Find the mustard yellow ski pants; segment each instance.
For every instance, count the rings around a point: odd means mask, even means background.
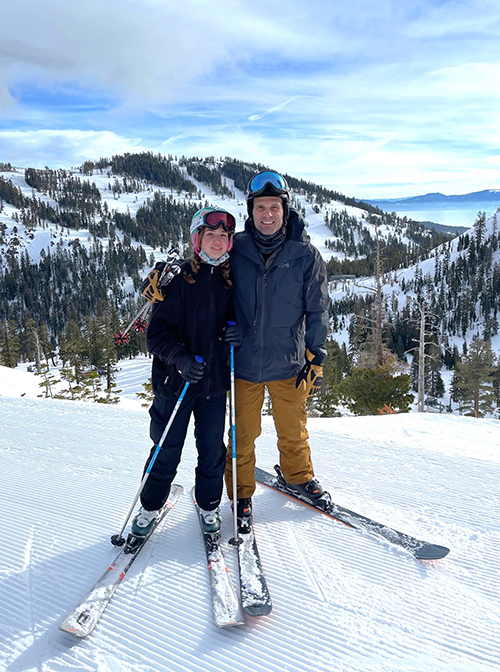
[[[285,480],[295,484],[303,483],[311,479],[314,475],[306,426],[307,414],[305,408],[307,396],[307,390],[304,382],[297,390],[295,384],[296,378],[260,383],[254,383],[239,379],[235,379],[235,414],[236,436],[237,499],[251,497],[255,490],[255,482],[254,469],[256,461],[255,452],[255,440],[261,435],[261,414],[266,387],[271,398],[274,421],[278,439],[279,461]],[[232,447],[230,433],[228,446],[225,475],[227,492],[231,500],[233,496],[232,477]]]

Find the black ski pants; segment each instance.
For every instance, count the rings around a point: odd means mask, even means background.
[[[195,395],[190,395],[188,390],[179,408],[162,447],[157,456],[141,495],[141,504],[147,510],[156,510],[162,507],[166,501],[180,461],[191,415],[194,415],[196,448],[198,453],[197,466],[195,472],[195,494],[197,503],[202,509],[211,510],[219,505],[222,495],[226,453],[224,437],[226,394],[221,394],[207,398]],[[149,412],[151,417],[150,435],[155,444],[152,449],[144,469],[145,473],[178,399],[155,396]]]

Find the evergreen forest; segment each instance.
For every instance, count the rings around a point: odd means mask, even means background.
[[[131,328],[119,346],[115,336],[131,324],[145,303],[140,294],[141,281],[158,260],[174,248],[183,256],[188,250],[190,217],[201,207],[210,204],[210,193],[227,202],[229,210],[254,173],[269,167],[228,158],[185,158],[143,152],[85,161],[78,169],[16,169],[9,163],[0,164],[0,364],[13,367],[24,361],[37,361],[37,369],[59,360],[76,396],[81,393],[84,372],[97,371],[106,378],[107,401],[112,398],[113,366],[118,359],[146,351],[144,334]],[[424,384],[427,402],[439,404],[444,391],[440,371],[444,367],[453,372],[453,399],[466,413],[497,413],[499,403],[497,355],[488,345],[499,332],[500,284],[500,236],[496,216],[487,222],[484,213],[480,213],[472,230],[456,237],[312,183],[285,175],[292,190],[292,205],[307,218],[308,211],[320,215],[329,234],[323,244],[331,253],[327,268],[333,291],[344,282],[344,292],[332,291],[330,340],[323,393],[311,405],[311,413],[332,415],[340,401],[359,400],[350,407],[356,413],[379,412],[381,408],[407,411],[411,394]],[[475,390],[471,402],[467,368],[473,355],[485,362],[483,392]],[[382,396],[360,401],[362,389],[384,389]],[[372,285],[369,291],[355,290],[370,278]],[[43,242],[35,254],[32,250],[44,231]],[[347,336],[337,342],[339,332]],[[379,353],[373,361],[368,353]]]

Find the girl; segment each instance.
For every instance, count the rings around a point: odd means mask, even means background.
[[[193,412],[195,423],[195,435],[198,458],[195,476],[195,496],[203,515],[205,531],[216,532],[220,527],[219,503],[222,495],[226,450],[223,439],[225,420],[226,394],[230,386],[228,346],[238,347],[240,340],[238,325],[226,326],[232,318],[232,286],[229,257],[235,225],[234,215],[220,208],[205,207],[193,216],[190,229],[193,252],[190,260],[182,262],[181,271],[170,283],[163,301],[155,304],[147,332],[147,348],[153,354],[152,381],[154,400],[150,410],[150,436],[157,446],[186,380],[190,384],[162,447],[158,454],[141,495],[141,507],[132,524],[132,534],[146,535],[166,500],[180,460],[190,418]],[[154,447],[145,466],[145,472],[154,451]],[[202,363],[194,359],[197,355],[202,357]]]

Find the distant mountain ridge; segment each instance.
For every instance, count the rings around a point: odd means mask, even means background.
[[[461,226],[449,226],[433,222],[433,221],[424,220],[419,223],[428,228],[433,229],[439,233],[439,232],[456,236],[460,235],[468,230],[471,227]]]
[[[404,206],[429,205],[434,204],[447,205],[469,203],[497,203],[500,207],[500,189],[489,189],[465,194],[455,195],[446,195],[439,192],[432,192],[427,194],[411,197],[379,199],[363,199],[364,202],[374,205],[383,209],[385,205],[391,204],[399,207]]]

